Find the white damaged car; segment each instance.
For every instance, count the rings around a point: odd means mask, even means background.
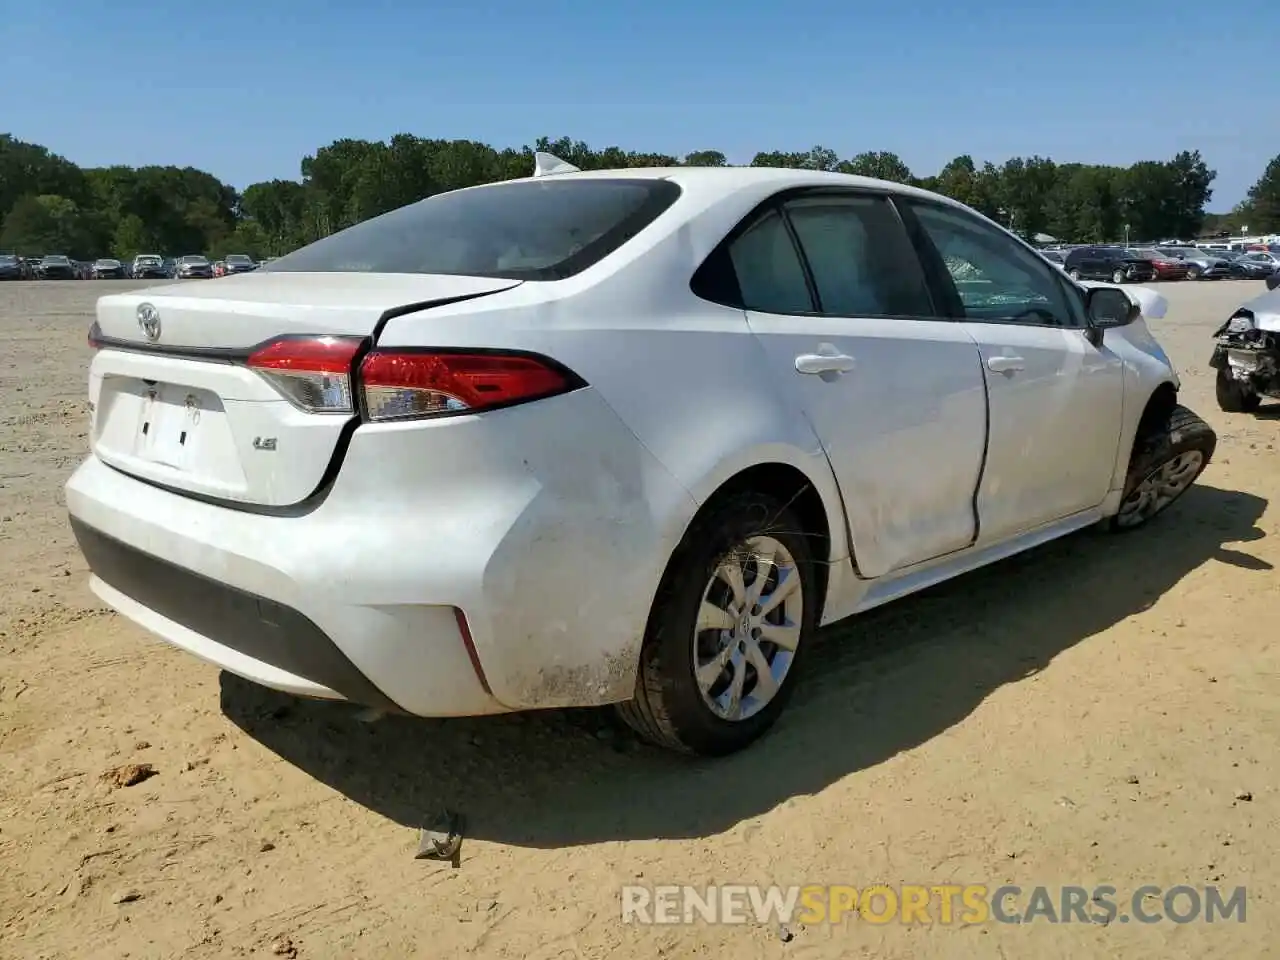
[[[1216,345],[1209,364],[1216,369],[1216,397],[1220,408],[1226,412],[1236,413],[1257,411],[1264,397],[1280,399],[1280,290],[1270,290],[1239,307],[1214,334]]]
[[[956,201],[900,184],[824,172],[755,168],[636,169],[584,172],[541,154],[534,177],[440,194],[336,233],[252,272],[207,284],[173,284],[102,297],[90,335],[91,452],[66,485],[67,508],[99,598],[159,637],[226,670],[279,690],[428,717],[609,704],[651,741],[685,752],[722,754],[747,746],[774,723],[798,682],[816,629],[1091,525],[1137,529],[1186,492],[1213,456],[1216,434],[1178,401],[1179,378],[1144,322],[1142,291],[1076,284],[1017,237]]]

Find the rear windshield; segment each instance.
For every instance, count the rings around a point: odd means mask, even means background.
[[[353,226],[271,262],[265,269],[272,272],[349,272],[451,274],[530,280],[556,280],[578,273],[610,254],[666,210],[680,194],[679,186],[666,180],[574,178],[511,182],[439,194]]]

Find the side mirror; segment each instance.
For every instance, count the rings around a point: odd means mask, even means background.
[[[1135,321],[1141,314],[1141,307],[1122,290],[1114,287],[1089,288],[1086,298],[1086,309],[1091,326],[1100,331],[1105,329],[1125,326]]]

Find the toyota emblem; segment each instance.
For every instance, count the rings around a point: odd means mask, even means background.
[[[137,309],[137,318],[139,326],[148,341],[157,341],[161,332],[161,321],[159,311],[150,303],[142,303]]]

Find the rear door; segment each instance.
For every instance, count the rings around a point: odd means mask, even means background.
[[[922,256],[936,264],[935,274],[953,287],[949,311],[979,346],[987,384],[990,423],[987,457],[976,501],[980,526],[979,545],[994,543],[1099,505],[1107,495],[1117,459],[1123,407],[1123,361],[1105,345],[1095,347],[1085,335],[1083,299],[1069,283],[1031,251],[1004,232],[962,209],[921,199],[905,200],[903,213],[918,222]]]
[[[777,387],[808,417],[826,452],[841,489],[860,575],[872,577],[963,548],[973,541],[976,530],[973,499],[985,448],[986,401],[980,357],[971,338],[957,323],[937,318],[905,230],[886,194],[826,190],[787,197],[766,208],[730,243],[729,251],[750,326],[765,351]]]

